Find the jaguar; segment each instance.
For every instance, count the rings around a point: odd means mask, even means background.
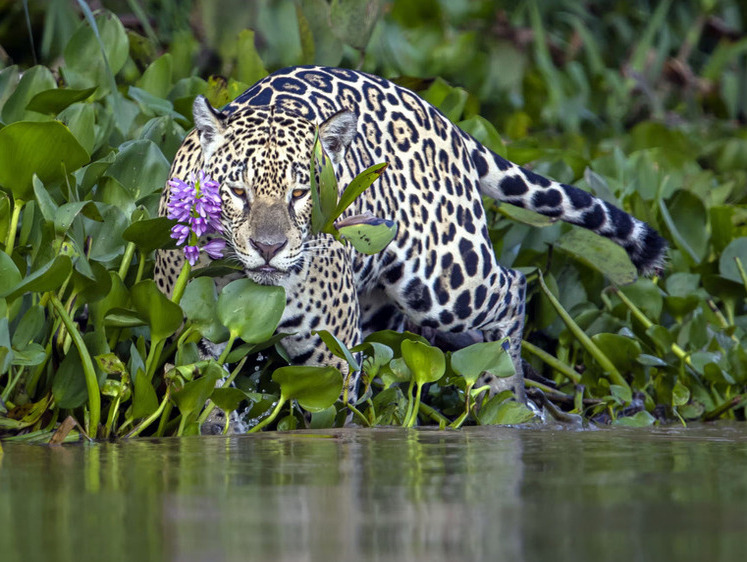
[[[280,70],[260,80],[220,111],[200,95],[193,104],[194,128],[186,137],[176,155],[169,176],[183,178],[202,169],[220,184],[221,220],[230,258],[239,263],[242,274],[258,283],[285,287],[287,303],[278,331],[292,334],[282,342],[295,362],[303,364],[332,364],[346,369],[313,332],[326,329],[347,345],[356,345],[368,332],[414,327],[446,334],[481,334],[486,341],[506,340],[517,374],[503,379],[485,372],[479,382],[497,391],[510,388],[523,401],[523,379],[520,352],[524,322],[526,281],[521,273],[498,264],[489,234],[482,195],[582,227],[622,245],[640,274],[650,274],[662,268],[668,244],[647,224],[579,188],[554,181],[500,157],[449,121],[440,111],[413,92],[383,78],[353,70],[315,66],[301,66]],[[310,161],[316,134],[333,165],[341,191],[359,173],[376,163],[389,163],[382,176],[352,205],[349,214],[371,213],[397,222],[398,234],[381,253],[364,255],[324,234],[311,233]],[[169,295],[185,257],[176,250],[158,253],[154,276],[160,289]],[[163,190],[160,213],[165,215],[170,190]],[[356,375],[348,377],[350,396],[355,396]]]

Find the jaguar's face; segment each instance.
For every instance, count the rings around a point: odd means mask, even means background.
[[[228,245],[250,278],[262,284],[280,284],[292,273],[301,270],[306,255],[313,250],[314,241],[310,240],[312,206],[309,167],[317,126],[307,120],[276,107],[248,108],[227,116],[215,111],[203,97],[197,97],[194,109],[195,121],[203,152],[204,168],[209,175],[221,184],[222,214],[221,220]],[[355,133],[356,118],[351,112],[343,111],[333,116],[319,127],[319,135],[325,150],[335,164],[340,162]]]

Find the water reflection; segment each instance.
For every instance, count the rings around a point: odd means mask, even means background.
[[[0,464],[0,547],[2,560],[173,560],[178,561],[287,560],[598,560],[728,559],[742,552],[747,521],[747,433],[738,425],[685,430],[608,430],[575,432],[546,429],[472,428],[460,432],[368,430],[175,439],[50,448],[7,443]]]

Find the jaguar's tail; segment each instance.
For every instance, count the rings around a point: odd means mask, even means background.
[[[668,244],[653,228],[612,205],[578,188],[551,180],[523,168],[493,153],[473,139],[474,144],[471,149],[471,157],[480,177],[480,189],[483,194],[498,200],[583,227],[610,239],[624,248],[641,275],[651,274],[663,268]]]

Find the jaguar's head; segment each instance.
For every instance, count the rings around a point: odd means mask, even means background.
[[[213,108],[203,96],[197,96],[193,109],[195,126],[202,150],[204,170],[221,185],[222,213],[221,220],[227,243],[234,257],[240,261],[247,275],[258,283],[279,284],[303,267],[304,259],[313,249],[314,240],[309,240],[311,232],[310,162],[316,130],[316,124],[276,106],[248,107],[226,115]],[[332,116],[319,126],[319,135],[323,148],[335,166],[339,165],[356,133],[357,118],[354,113],[344,110]]]

